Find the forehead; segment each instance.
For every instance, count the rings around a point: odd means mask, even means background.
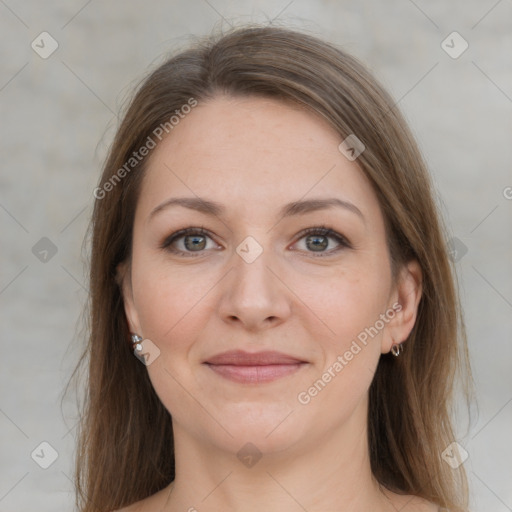
[[[336,197],[356,203],[371,216],[379,213],[377,199],[364,173],[355,161],[350,161],[337,149],[343,138],[321,117],[305,110],[277,100],[254,97],[243,98],[219,97],[204,103],[200,103],[175,126],[170,134],[155,148],[150,156],[141,191],[139,208],[147,214],[149,209],[170,197],[185,196],[213,199],[233,208],[239,216],[244,210],[269,215],[272,210],[276,211],[284,204],[304,198]]]

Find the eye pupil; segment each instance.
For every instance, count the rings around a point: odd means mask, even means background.
[[[184,238],[185,242],[185,246],[188,250],[192,249],[197,248],[200,250],[205,248],[205,236],[201,235],[189,235]],[[191,245],[187,242],[191,239],[193,240],[191,244]]]
[[[314,248],[314,250],[319,249],[321,250],[326,248],[328,245],[328,240],[326,236],[322,235],[310,235],[307,239],[307,244],[308,248]],[[311,239],[313,242],[313,246],[308,243]],[[318,241],[321,240],[320,242]]]

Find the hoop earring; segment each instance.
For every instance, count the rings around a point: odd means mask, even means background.
[[[399,344],[393,344],[391,348],[391,353],[396,357],[398,357],[403,350],[402,344],[401,343]]]
[[[140,336],[132,333],[131,336],[132,341],[133,349],[140,352],[142,349],[143,348],[141,342],[144,339]]]

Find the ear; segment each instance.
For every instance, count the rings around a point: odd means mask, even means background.
[[[131,266],[129,261],[124,261],[117,266],[116,271],[116,280],[121,290],[126,318],[131,333],[138,334],[142,336],[140,324],[136,307],[135,306],[133,295],[131,275]]]
[[[388,311],[394,311],[395,313],[386,326],[382,340],[381,352],[386,353],[390,351],[393,344],[399,344],[407,339],[413,328],[417,317],[418,307],[422,293],[422,271],[419,263],[415,260],[410,260],[400,271],[395,285],[391,293],[389,307]]]

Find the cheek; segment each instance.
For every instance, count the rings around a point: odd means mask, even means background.
[[[375,325],[386,310],[386,288],[381,284],[386,282],[385,278],[380,279],[368,272],[354,272],[349,275],[341,275],[326,286],[304,287],[302,294],[309,290],[306,301],[322,321],[315,322],[319,330],[317,336],[312,336],[322,352],[323,356],[315,374],[304,381],[296,399],[300,405],[302,413],[324,423],[342,423],[353,413],[370,386],[381,354],[382,329],[375,329]],[[314,335],[313,324],[307,329]],[[329,415],[325,415],[324,411],[331,411]],[[324,416],[323,420],[317,419]]]
[[[331,349],[342,350],[355,338],[378,321],[381,314],[385,312],[387,304],[389,277],[378,268],[365,265],[364,268],[353,265],[348,268],[340,269],[329,276],[301,278],[297,283],[294,290],[297,295],[314,314],[310,317],[316,320],[319,335],[327,341]]]
[[[208,303],[207,292],[217,281],[206,276],[200,279],[187,272],[181,272],[153,264],[134,268],[133,277],[133,288],[137,291],[135,300],[143,335],[154,343],[159,348],[159,356],[146,368],[155,391],[164,405],[174,417],[186,423],[188,414],[193,410],[198,416],[204,413],[187,391],[195,379],[194,370],[190,354],[212,310]],[[204,421],[210,419],[205,416]]]
[[[315,410],[320,410],[324,407],[332,408],[338,420],[343,419],[352,410],[370,386],[381,352],[382,326],[381,315],[387,310],[387,302],[389,277],[379,265],[354,266],[336,273],[328,282],[322,279],[304,280],[296,292],[316,315],[310,315],[311,323],[308,329],[323,354],[315,379],[310,379],[303,383],[301,404],[310,400]],[[314,336],[316,326],[318,335]]]
[[[143,335],[153,341],[160,348],[166,367],[174,356],[185,357],[214,311],[211,301],[212,294],[221,277],[212,272],[201,272],[182,267],[163,264],[158,261],[140,258],[137,262],[134,257],[132,276],[135,303]]]

